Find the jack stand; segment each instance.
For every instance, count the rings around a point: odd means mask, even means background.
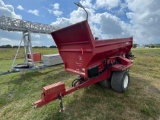
[[[59,112],[63,112],[64,110],[62,98],[61,92],[60,95],[58,97],[60,104],[60,108]]]

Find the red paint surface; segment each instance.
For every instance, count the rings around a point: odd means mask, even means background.
[[[40,62],[41,60],[41,53],[33,53],[33,58],[34,62]],[[28,59],[31,59],[31,56],[29,52],[27,55]]]
[[[94,39],[87,21],[83,21],[83,22],[78,23],[59,30],[52,32],[51,34],[58,48],[60,54],[64,62],[65,66],[65,70],[85,77],[84,82],[78,85],[67,90],[65,90],[65,87],[63,82],[54,84],[53,85],[44,87],[43,90],[41,100],[32,103],[38,107],[42,106],[58,98],[58,97],[61,93],[63,97],[64,96],[82,88],[89,86],[93,84],[109,78],[111,77],[111,72],[114,71],[122,71],[127,69],[132,66],[132,60],[125,58],[125,56],[129,53],[132,46],[133,39],[132,37],[126,38],[113,39],[105,40],[94,40]],[[93,78],[89,78],[88,73],[88,69],[94,66],[98,66],[99,74],[98,76]],[[121,61],[117,64],[116,61]],[[109,68],[105,69],[104,70],[105,66]]]

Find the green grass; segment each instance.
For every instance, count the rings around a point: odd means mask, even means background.
[[[1,51],[0,56],[0,60],[7,60],[14,59],[15,54],[17,50],[17,48],[0,48],[0,53]],[[55,48],[33,48],[33,52],[39,52],[43,55],[48,54],[53,54],[58,52],[59,51]],[[20,48],[19,53],[17,59],[20,59],[24,58],[24,48]]]
[[[65,111],[62,113],[59,112],[59,100],[54,101],[43,107],[36,109],[32,109],[32,103],[40,98],[42,87],[60,81],[64,81],[68,89],[71,85],[72,80],[76,78],[76,75],[69,73],[65,72],[63,65],[56,66],[38,71],[26,73],[17,73],[4,76],[0,76],[0,119],[3,120],[28,120],[32,119],[37,120],[72,120],[76,119],[81,120],[120,120],[129,119],[133,120],[137,119],[144,120],[150,119],[156,120],[160,119],[160,63],[160,49],[133,49],[132,52],[137,57],[134,62],[134,66],[130,70],[131,82],[128,90],[123,94],[112,91],[114,90],[104,88],[98,85],[93,85],[89,88],[85,88],[68,95],[63,98],[64,101]],[[9,70],[11,63],[11,59],[13,58],[15,49],[9,49],[5,50],[0,49],[1,53],[0,60],[0,71]],[[58,52],[56,49],[38,49],[34,52],[40,52],[44,54],[50,54]],[[23,58],[23,54],[21,54],[19,61]],[[7,51],[8,56],[3,52]]]

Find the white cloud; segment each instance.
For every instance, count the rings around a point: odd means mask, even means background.
[[[16,32],[10,31],[10,32],[3,30],[0,29],[0,45],[5,45],[9,44],[13,46],[14,45],[19,45],[22,38],[22,32]],[[35,34],[31,34],[32,44],[34,46],[40,45],[41,46],[43,45],[48,46],[55,45],[55,44],[52,38],[50,37],[47,36],[49,35]],[[16,18],[20,19],[22,18],[21,16],[16,14],[14,11],[14,7],[11,5],[7,5],[1,0],[0,1],[0,16],[4,15],[2,16],[4,16]],[[38,12],[36,13],[35,11],[35,14],[38,14]]]
[[[132,11],[127,13],[126,14],[132,24],[132,32],[134,35],[137,42],[138,43],[145,43],[150,42],[148,43],[153,43],[160,40],[160,31],[159,33],[160,27],[160,1],[158,0],[152,0],[148,1],[142,0],[141,1],[137,0],[126,0],[127,6],[128,4],[128,9]]]
[[[19,45],[20,41],[22,38],[22,33],[20,32],[7,32],[9,31],[0,30],[0,45],[4,45],[8,44],[13,45]]]
[[[156,0],[152,0],[148,1],[142,0],[141,1],[137,0],[126,0],[124,4],[120,4],[120,0],[114,1],[106,1],[106,3],[103,1],[98,4],[98,6],[102,8],[107,7],[111,9],[112,8],[119,6],[120,8],[119,7],[120,12],[117,14],[123,14],[125,13],[130,20],[131,21],[126,23],[116,16],[111,14],[107,12],[99,13],[94,12],[95,7],[93,7],[94,3],[93,2],[92,4],[90,0],[83,0],[85,1],[80,1],[84,6],[88,7],[87,10],[89,13],[89,22],[93,35],[103,39],[108,38],[128,37],[133,36],[136,43],[141,44],[158,43],[160,40],[160,31],[159,33],[160,27],[160,1]],[[54,22],[51,24],[64,27],[77,22],[84,20],[86,15],[84,11],[80,8],[78,8],[78,9],[71,12],[69,16],[69,18],[59,18]],[[131,12],[126,12],[127,10],[126,11],[127,6]]]
[[[63,27],[65,27],[69,25],[73,24],[77,22],[79,22],[86,19],[86,14],[81,8],[77,8],[79,9],[73,11],[70,13],[70,17],[68,18],[60,17],[62,18],[57,18],[57,20],[56,21],[51,23],[51,25]],[[87,9],[89,14],[93,14],[91,13],[95,11],[92,11],[88,9]]]
[[[13,46],[14,45],[19,45],[15,43],[17,43],[17,40],[13,40],[12,38],[12,40],[7,38],[0,38],[0,45],[8,45],[9,44]]]
[[[71,12],[70,15],[70,21],[73,23],[79,22],[86,19],[86,14],[83,9],[79,8],[78,9]]]
[[[56,3],[50,6],[53,6],[53,9],[48,9],[46,8],[50,14],[52,13],[57,17],[61,16],[63,13],[60,9],[59,11],[59,8],[60,4],[58,3]]]
[[[47,35],[48,40],[49,39],[52,39],[52,36],[51,35]]]
[[[58,10],[60,5],[59,3],[56,3],[52,5],[54,9]]]
[[[39,16],[39,11],[35,9],[33,10],[28,10],[28,12],[36,16]]]
[[[21,37],[22,39],[21,35],[23,35],[18,32],[11,32],[0,30],[0,45],[7,45],[5,44],[17,45],[20,43],[16,41],[20,41]],[[12,17],[13,18],[22,19],[21,15],[16,14],[14,10],[14,7],[11,5],[7,5],[1,0],[0,1],[0,16]]]
[[[18,4],[17,9],[21,10],[25,10],[24,9],[20,4],[19,6]]]
[[[123,31],[122,26],[122,21],[117,17],[110,14],[106,12],[104,13],[102,13],[97,15],[100,19],[100,21],[99,22],[101,31],[106,33],[110,35],[119,35],[117,34],[121,35]]]
[[[32,44],[34,46],[48,46],[48,47],[52,45],[55,45],[55,43],[53,39],[51,38],[53,37],[48,37],[52,35],[45,34],[32,34],[34,33],[31,34]],[[39,37],[36,36],[38,35]]]
[[[96,7],[98,8],[102,8],[111,9],[119,6],[120,4],[120,0],[96,0]]]
[[[40,35],[38,34],[34,34],[35,39],[36,38],[40,38]]]
[[[128,30],[130,26],[131,25],[127,24],[124,22],[119,18],[118,17],[111,14],[107,12],[103,12],[105,13],[97,13],[92,15],[90,21],[90,26],[92,30],[93,35],[99,37],[101,39],[114,38],[127,37],[132,36],[129,32]]]
[[[57,20],[56,21],[51,23],[51,25],[56,26],[58,26],[62,28],[72,24],[72,21],[71,23],[70,19],[62,17],[63,18],[57,18]]]
[[[52,13],[52,10],[51,9],[47,9],[50,14]]]
[[[85,6],[89,14],[89,20],[90,27],[94,36],[98,37],[101,39],[111,38],[122,37],[126,37],[133,36],[136,43],[141,44],[159,42],[160,38],[160,1],[158,0],[152,0],[148,1],[144,0],[138,1],[140,0],[125,0],[125,2],[120,4],[120,0],[96,0],[94,4],[91,0],[83,0],[79,1]],[[86,16],[85,12],[80,8],[78,8],[70,13],[68,18],[60,17],[63,13],[59,8],[60,4],[58,4],[54,6],[52,10],[48,9],[47,10],[51,13],[58,17],[56,21],[52,22],[52,25],[56,26],[65,27],[72,24],[85,20]],[[6,41],[14,45],[20,43],[16,41],[21,39],[22,35],[15,32],[12,32],[0,31],[0,44],[4,43],[4,41]],[[42,35],[36,34],[38,35],[32,35],[33,45],[48,45],[46,46],[54,45],[54,40],[53,42],[52,38],[47,35]],[[5,5],[3,1],[1,0],[0,1],[0,11],[0,16],[3,15],[11,17],[20,18],[22,17],[14,12],[14,7],[11,5]],[[111,14],[103,10],[107,9],[111,9],[108,11],[110,11],[114,10],[111,8],[115,8],[118,7],[119,11],[118,15],[120,12],[125,13],[129,20],[127,23],[126,23],[116,16],[118,14]],[[31,13],[35,15],[39,15],[39,11],[37,10],[30,10],[30,14]],[[99,13],[98,13],[98,9],[100,9],[104,11]]]
[[[1,0],[0,1],[0,16],[4,16],[11,17],[15,18],[22,19],[21,15],[19,15],[14,12],[14,7],[11,5],[7,5]]]
[[[127,24],[126,24],[117,17],[110,14],[106,12],[102,13],[95,13],[94,9],[90,8],[87,8],[87,9],[89,16],[89,20],[90,27],[94,36],[99,38],[102,39],[108,38],[119,37],[130,36],[128,32],[125,32],[127,27]],[[82,21],[86,19],[86,14],[83,9],[79,8],[78,9],[71,12],[69,18],[59,18],[55,21],[57,22],[53,22],[52,25],[64,27],[68,26],[68,25],[76,23]]]
[[[0,38],[0,45],[8,45],[6,44],[13,42],[9,39],[5,38]]]
[[[96,7],[90,2],[93,0],[81,0],[80,3],[85,7],[92,8]]]
[[[63,13],[64,12],[57,10],[55,10],[54,9],[53,14],[58,17],[62,15]]]

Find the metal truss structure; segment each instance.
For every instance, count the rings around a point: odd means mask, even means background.
[[[21,32],[26,31],[24,32],[29,31],[32,33],[36,33],[49,34],[53,31],[57,30],[61,27],[55,26],[44,24],[33,22],[23,20],[9,17],[1,16],[0,19],[0,29],[4,30],[13,31],[17,31]]]
[[[9,17],[1,16],[0,19],[0,29],[10,31],[18,32],[22,32],[22,38],[20,42],[20,44],[15,55],[11,68],[11,71],[9,72],[5,72],[4,74],[11,73],[19,71],[22,71],[22,69],[19,69],[15,68],[15,62],[19,51],[22,44],[23,42],[24,46],[24,49],[25,59],[23,64],[28,65],[30,66],[28,67],[32,69],[31,70],[39,69],[37,66],[35,66],[33,55],[32,47],[31,34],[32,33],[34,33],[49,34],[53,31],[55,31],[61,28],[57,26],[55,26],[39,23],[34,22],[18,19]],[[29,58],[27,56],[28,52],[31,56],[31,57],[30,61]],[[44,67],[45,68],[47,67],[45,66],[40,66],[40,70],[41,69]],[[3,73],[1,74],[3,75]]]

